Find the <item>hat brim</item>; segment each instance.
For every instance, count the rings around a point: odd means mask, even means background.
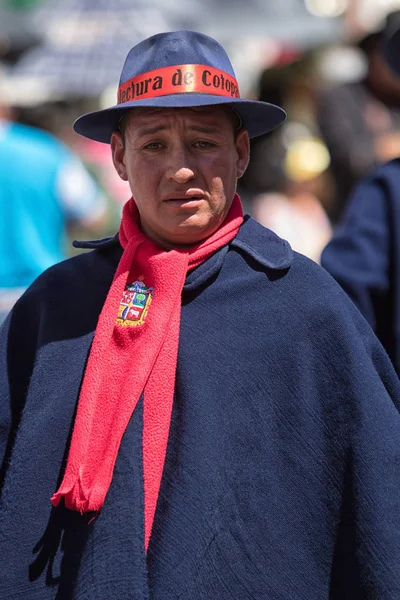
[[[113,132],[118,130],[119,121],[126,111],[139,107],[156,108],[180,108],[222,105],[230,107],[239,115],[242,120],[243,126],[248,132],[250,138],[259,136],[271,131],[280,125],[287,118],[284,109],[270,103],[210,95],[186,93],[162,96],[153,99],[137,100],[114,106],[110,108],[85,114],[78,118],[74,124],[74,129],[78,134],[103,143],[109,143]]]

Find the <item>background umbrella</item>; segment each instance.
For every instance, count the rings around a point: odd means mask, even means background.
[[[164,31],[177,27],[168,17],[168,12],[162,12],[154,1],[113,0],[106,2],[102,0],[55,0],[42,5],[31,13],[31,29],[42,38],[43,44],[24,54],[10,74],[14,85],[22,85],[28,81],[37,80],[47,90],[49,97],[88,96],[97,96],[110,84],[117,84],[122,65],[128,51],[138,41],[157,32]]]

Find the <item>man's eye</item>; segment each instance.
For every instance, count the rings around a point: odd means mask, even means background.
[[[206,149],[210,148],[215,147],[215,144],[211,142],[202,140],[201,141],[197,141],[195,144],[195,146],[201,149]]]
[[[148,144],[143,147],[148,150],[157,150],[161,148],[162,146],[163,145],[159,142],[152,142]]]

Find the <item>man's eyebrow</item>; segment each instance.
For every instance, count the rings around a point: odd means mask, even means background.
[[[196,125],[192,125],[187,128],[191,131],[194,131],[202,133],[208,133],[210,134],[215,133],[219,133],[218,126],[212,126]]]
[[[142,137],[148,135],[153,135],[161,131],[166,131],[169,127],[165,125],[156,125],[152,127],[150,126],[146,127],[146,126],[139,128],[138,137]],[[218,125],[213,126],[197,125],[189,125],[187,129],[191,131],[208,134],[218,133]]]
[[[144,126],[138,130],[138,136],[141,137],[147,135],[152,135],[159,132],[167,129],[167,126],[163,125],[156,125],[152,127],[148,127]]]

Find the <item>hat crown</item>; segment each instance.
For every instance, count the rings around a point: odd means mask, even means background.
[[[128,53],[122,70],[118,89],[117,104],[108,108],[83,115],[75,121],[74,128],[77,133],[104,143],[110,143],[113,133],[118,130],[120,120],[127,111],[137,108],[165,109],[225,106],[232,109],[239,117],[249,136],[254,137],[271,131],[284,121],[286,114],[280,107],[264,102],[241,98],[234,70],[226,52],[219,42],[202,33],[189,30],[181,30],[153,35],[134,46]]]
[[[199,64],[214,67],[229,74],[236,79],[232,65],[223,47],[214,39],[204,34],[188,30],[179,31],[156,34],[134,46],[129,52],[125,61],[120,78],[120,85],[132,78],[150,71],[166,67],[187,64]]]

